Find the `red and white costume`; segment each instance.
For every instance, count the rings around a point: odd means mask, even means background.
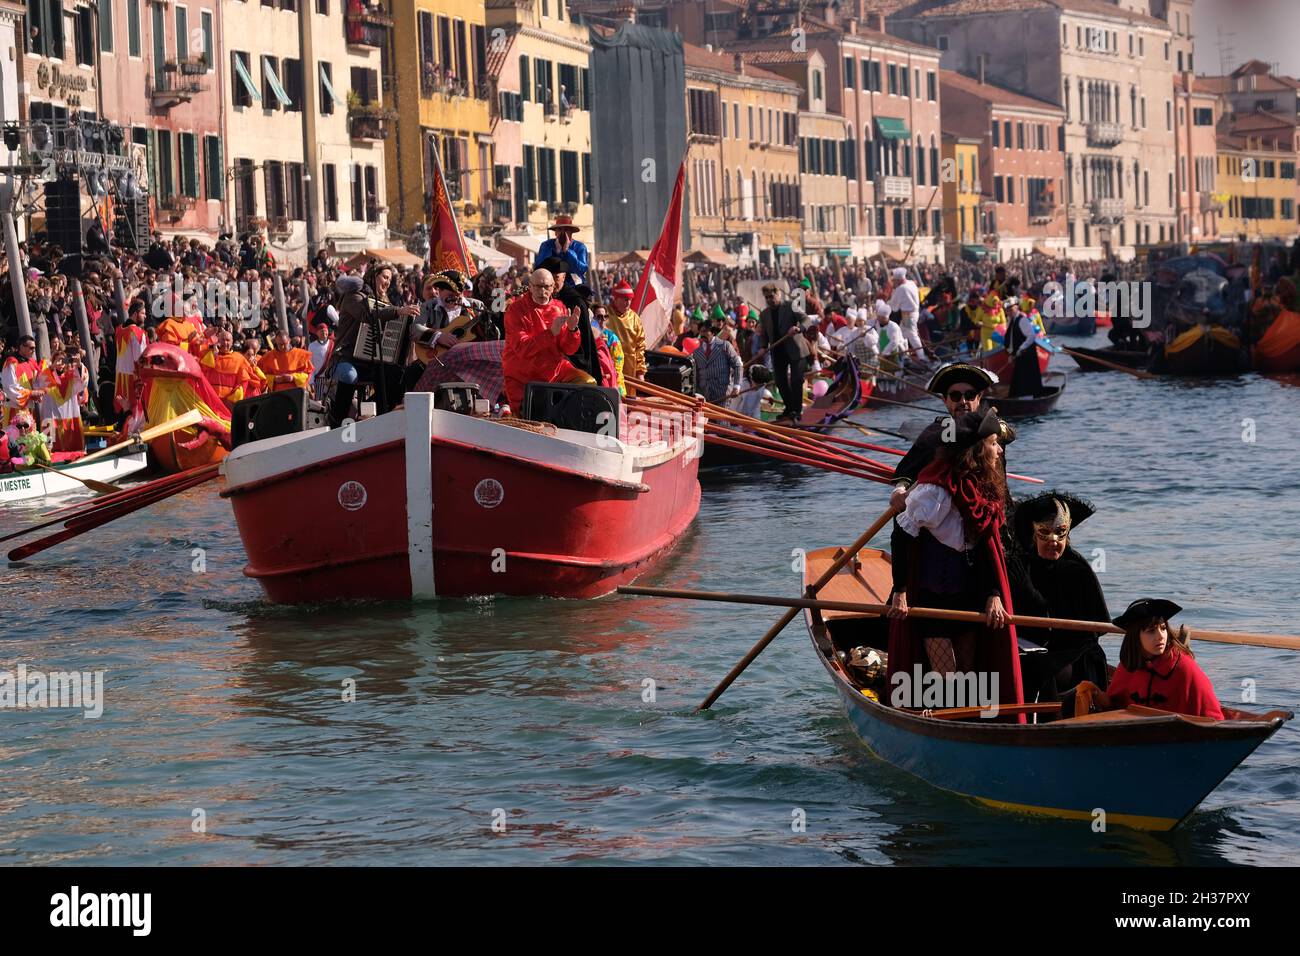
[[[81,406],[87,402],[89,394],[87,383],[80,375],[80,363],[76,366],[69,365],[61,377],[51,368],[46,368],[38,378],[39,386],[47,391],[41,401],[41,413],[47,429],[53,424],[51,451],[58,452],[85,451]]]
[[[133,324],[127,324],[117,329],[115,333],[116,350],[114,408],[118,412],[129,412],[134,408],[137,377],[136,370],[138,361],[148,343],[147,336],[143,329]]]
[[[38,387],[36,381],[46,366],[45,362],[34,358],[26,361],[21,361],[15,356],[11,356],[0,370],[0,388],[3,392],[3,427],[8,427],[14,415],[21,410],[27,410],[31,402],[31,389]]]

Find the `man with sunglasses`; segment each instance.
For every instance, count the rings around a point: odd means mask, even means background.
[[[935,419],[918,437],[912,447],[899,462],[892,476],[895,489],[890,498],[890,505],[900,511],[905,507],[907,492],[922,470],[933,460],[944,443],[945,433],[951,434],[950,422],[966,413],[980,410],[983,391],[998,383],[997,375],[985,369],[965,363],[955,362],[944,366],[935,373],[928,386],[929,391],[941,397],[948,413]],[[1015,439],[1015,430],[1004,421],[999,421],[999,440],[1004,447]],[[1001,459],[1005,470],[1005,455]]]
[[[800,326],[806,316],[800,311],[796,310],[792,303],[782,301],[782,291],[773,283],[767,283],[761,288],[766,305],[759,318],[764,345],[756,358],[770,351],[776,384],[784,405],[784,411],[780,418],[799,422],[802,414],[804,376],[807,370],[807,352],[800,346],[799,335],[786,335]]]

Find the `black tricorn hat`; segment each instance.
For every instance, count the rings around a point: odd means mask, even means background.
[[[1052,520],[1057,514],[1057,501],[1065,506],[1069,514],[1069,521],[1071,529],[1080,524],[1095,513],[1095,508],[1089,503],[1072,495],[1055,491],[1050,491],[1019,501],[1016,506],[1013,521],[1016,539],[1023,549],[1033,550],[1033,523]]]
[[[566,260],[558,256],[550,256],[538,265],[537,269],[543,269],[552,273],[553,275],[559,273],[567,273],[572,271],[572,265]]]
[[[1131,603],[1127,609],[1112,622],[1125,630],[1138,626],[1144,627],[1157,618],[1167,621],[1183,609],[1174,602],[1162,599],[1140,599]]]
[[[991,435],[1000,435],[1002,423],[993,408],[982,411],[970,411],[955,418],[955,434],[951,442],[947,442],[944,446],[960,452],[974,445]],[[951,417],[945,417],[945,431],[947,424],[947,420]]]
[[[942,396],[955,384],[968,384],[982,391],[998,383],[998,377],[993,373],[983,368],[966,363],[954,362],[941,367],[932,377],[927,387],[928,391]]]

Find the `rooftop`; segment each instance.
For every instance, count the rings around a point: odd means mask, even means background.
[[[1169,27],[1166,22],[1149,15],[1128,10],[1118,6],[1109,0],[951,0],[936,6],[933,0],[923,0],[897,12],[899,16],[924,18],[961,16],[1050,9],[1055,8],[1065,12],[1124,19],[1131,23],[1163,28]]]
[[[982,84],[977,79],[949,70],[939,70],[941,85],[982,99],[995,106],[1013,108],[1046,110],[1063,115],[1063,110],[1055,104],[1008,90],[986,82]]]
[[[800,87],[786,77],[757,66],[745,64],[743,73],[736,68],[735,53],[710,51],[702,47],[684,41],[683,45],[686,68],[705,69],[726,73],[733,76],[775,82],[788,86],[796,90]]]

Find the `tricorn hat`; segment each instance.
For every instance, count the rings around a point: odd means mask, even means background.
[[[932,377],[927,387],[929,392],[943,396],[952,385],[962,383],[970,384],[980,391],[997,384],[999,380],[996,374],[981,367],[961,362],[952,362],[941,367]]]
[[[1068,515],[1068,524],[1071,529],[1080,524],[1096,511],[1088,502],[1069,494],[1051,491],[1022,500],[1017,503],[1013,519],[1016,541],[1027,551],[1033,549],[1034,524],[1055,519],[1063,514]]]
[[[984,411],[973,411],[962,414],[955,419],[955,435],[952,442],[944,445],[958,452],[966,450],[989,436],[1001,434],[1001,422],[994,410],[990,408]]]
[[[1182,610],[1180,606],[1169,600],[1145,598],[1132,602],[1126,610],[1112,622],[1117,626],[1126,629],[1137,626],[1145,627],[1149,622],[1158,618],[1167,621]]]

